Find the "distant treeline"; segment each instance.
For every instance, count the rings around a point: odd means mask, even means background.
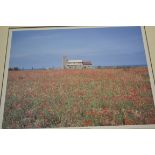
[[[97,69],[112,68],[126,68],[141,67],[147,67],[147,65],[123,65],[121,66],[95,66],[92,68]],[[27,69],[16,67],[11,67],[10,66],[9,71],[13,71],[26,70],[48,70],[59,69],[63,69],[61,68],[53,68],[55,67],[47,68],[32,68],[34,67]]]
[[[21,69],[17,67],[12,67],[8,69],[10,70],[8,71],[17,71]]]
[[[48,70],[45,68],[22,68],[16,67],[12,67],[8,69],[10,70],[8,71],[14,71],[27,70]]]
[[[98,69],[111,68],[127,68],[140,67],[147,67],[147,65],[122,65],[120,66],[95,66],[94,68]]]
[[[9,71],[13,71],[26,70],[48,70],[45,68],[32,68],[28,69],[16,67],[11,67],[10,66]]]

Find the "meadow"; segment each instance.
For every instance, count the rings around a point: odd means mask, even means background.
[[[132,68],[111,68],[99,69],[77,70],[42,70],[20,71],[9,71],[5,105],[3,124],[3,128],[38,128],[73,127],[102,126],[132,125],[145,124],[155,124],[155,111],[148,71],[146,67],[134,67]]]

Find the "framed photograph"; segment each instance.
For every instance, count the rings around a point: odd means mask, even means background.
[[[135,27],[31,27],[25,28],[20,27],[10,28],[9,33],[5,66],[4,77],[7,81],[3,83],[3,89],[1,95],[1,107],[0,111],[1,115],[0,121],[1,127],[5,129],[36,128],[83,128],[106,127],[104,126],[113,127],[135,125],[146,125],[155,124],[155,85],[151,61],[144,27]]]

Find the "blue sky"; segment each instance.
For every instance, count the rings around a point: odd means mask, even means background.
[[[88,28],[74,29],[40,30],[14,31],[12,35],[11,53],[10,60],[10,67],[18,67],[27,69],[34,68],[44,68],[53,67],[58,68],[62,66],[62,58],[65,54],[69,59],[77,59],[88,60],[92,61],[94,66],[106,66],[129,65],[146,65],[146,61],[144,49],[140,27],[110,27],[108,28]]]

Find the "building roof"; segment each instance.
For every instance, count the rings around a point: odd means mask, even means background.
[[[81,66],[81,64],[76,63],[78,64],[68,63],[67,66],[76,66],[74,65],[79,66]]]
[[[84,61],[80,60],[69,60],[66,62],[72,63],[77,62],[82,63]]]
[[[77,60],[70,60],[66,61],[69,63],[82,63],[84,65],[92,65],[92,62],[90,61]],[[73,64],[70,64],[71,65]],[[69,64],[68,64],[68,65],[69,65]]]

